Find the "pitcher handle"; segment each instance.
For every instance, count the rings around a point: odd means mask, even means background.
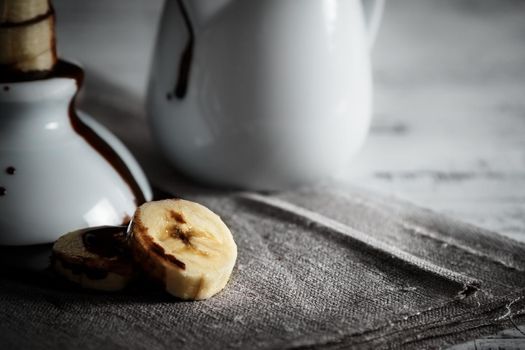
[[[374,44],[381,20],[383,12],[384,4],[384,0],[362,0],[363,8],[363,12],[369,39],[369,45],[371,49]]]

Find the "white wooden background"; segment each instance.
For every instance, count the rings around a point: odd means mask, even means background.
[[[375,77],[375,116],[370,136],[364,148],[343,177],[344,181],[398,196],[525,242],[525,0],[392,0],[387,2],[383,22],[372,54]],[[143,101],[154,37],[162,4],[162,0],[92,0],[88,1],[54,0],[58,16],[58,32],[59,50],[63,56],[77,59],[86,66],[88,77],[82,105],[130,145],[149,172],[147,154],[142,154],[137,142],[145,142]]]

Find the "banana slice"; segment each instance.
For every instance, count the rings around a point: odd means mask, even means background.
[[[52,250],[52,267],[60,274],[69,280],[85,288],[107,291],[117,291],[125,288],[135,275],[131,257],[128,251],[126,239],[126,226],[104,226],[102,227],[92,228],[71,232],[59,238],[55,243]]]
[[[230,278],[237,256],[237,247],[229,229],[217,215],[202,205],[189,201],[177,199],[165,200],[147,203],[138,208],[132,220],[130,243],[132,254],[136,262],[141,265],[146,273],[163,283],[168,293],[183,299],[201,300],[209,298],[223,289]]]
[[[9,74],[13,75],[20,74],[51,71],[56,62],[55,27],[55,16],[49,0],[0,0],[0,73],[5,76]]]
[[[50,1],[46,0],[0,0],[0,22],[9,23],[16,23],[25,22],[37,17],[43,16],[51,9]]]

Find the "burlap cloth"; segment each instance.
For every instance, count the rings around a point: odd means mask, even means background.
[[[77,289],[62,282],[50,273],[4,273],[0,279],[0,349],[225,349],[368,348],[372,349],[393,348],[419,349],[441,347],[509,327],[525,319],[525,246],[498,235],[395,200],[383,198],[357,190],[333,190],[321,189],[268,195],[248,193],[221,195],[196,195],[192,197],[216,211],[230,227],[238,246],[239,256],[232,278],[225,290],[209,300],[200,302],[180,302],[144,282],[118,294],[95,293]]]

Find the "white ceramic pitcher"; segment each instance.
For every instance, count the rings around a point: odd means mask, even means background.
[[[258,190],[281,189],[327,178],[346,168],[352,155],[360,148],[368,132],[371,116],[371,74],[369,48],[380,17],[383,1],[333,0],[166,0],[152,67],[148,101],[148,108],[154,134],[166,156],[176,167],[197,179],[216,184]]]

